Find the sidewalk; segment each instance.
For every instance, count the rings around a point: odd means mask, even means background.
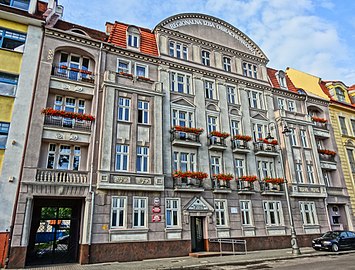
[[[302,255],[297,256],[291,255],[291,249],[281,249],[275,250],[255,251],[249,252],[245,255],[232,255],[200,258],[188,257],[179,257],[129,262],[118,262],[95,264],[85,265],[73,264],[48,266],[33,268],[27,268],[25,269],[48,270],[90,270],[94,269],[107,270],[115,269],[124,270],[162,270],[185,269],[197,269],[200,267],[210,266],[235,265],[244,265],[260,263],[267,261],[310,257],[319,256],[325,256],[334,255],[334,253],[326,251],[316,251],[311,248],[301,248]],[[355,253],[355,249],[351,251],[344,251],[338,253]]]

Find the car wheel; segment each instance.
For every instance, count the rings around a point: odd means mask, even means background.
[[[334,252],[338,252],[339,250],[339,246],[335,243],[333,244],[332,245],[331,250]]]

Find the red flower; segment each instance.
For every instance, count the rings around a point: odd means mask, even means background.
[[[236,135],[232,138],[235,140],[240,140],[247,141],[245,142],[251,141],[252,137],[247,135]]]
[[[208,174],[203,172],[193,172],[189,171],[185,172],[181,171],[176,171],[173,173],[173,177],[182,178],[192,178],[202,180],[208,177]]]
[[[225,132],[213,131],[211,133],[210,131],[210,136],[220,137],[222,138],[226,138],[230,136],[230,134]]]
[[[60,68],[63,69],[67,69],[69,67],[65,65],[61,65]]]
[[[127,77],[133,78],[133,75],[132,74],[121,71],[120,70],[119,75],[121,75]]]
[[[329,155],[334,156],[336,155],[336,152],[331,150],[325,149],[318,149],[318,152],[321,154]]]
[[[278,145],[278,141],[276,140],[272,140],[270,141],[265,138],[258,138],[258,141],[262,142],[262,143],[274,145]]]
[[[197,135],[199,135],[205,130],[202,128],[192,128],[180,126],[175,126],[172,128],[176,131],[179,131],[189,133],[193,133]]]
[[[257,180],[257,176],[242,176],[238,178],[238,180],[243,181],[253,182]]]
[[[326,119],[314,116],[312,116],[312,119],[314,122],[325,123],[329,121]]]
[[[151,81],[151,79],[143,76],[137,76],[137,78],[138,80]]]
[[[267,183],[280,184],[284,183],[284,179],[282,178],[275,178],[267,177],[262,180]]]
[[[61,110],[56,110],[52,108],[45,108],[41,110],[41,113],[45,115],[56,116],[74,119],[81,120],[90,121],[94,121],[95,119],[95,117],[91,115],[87,114],[82,114],[73,112],[69,112]]]
[[[229,181],[233,179],[233,175],[231,174],[226,174],[220,173],[222,174],[215,174],[212,176],[218,180],[220,180]]]

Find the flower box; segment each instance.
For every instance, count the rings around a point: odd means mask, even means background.
[[[265,138],[259,138],[258,141],[266,144],[277,145],[278,145],[278,141],[276,140],[275,139],[270,141]]]
[[[315,122],[321,123],[325,123],[329,121],[326,119],[314,116],[312,116],[311,119]]]
[[[202,128],[194,128],[179,126],[175,126],[172,128],[176,131],[184,132],[189,133],[193,133],[197,135],[199,135],[205,130]]]
[[[82,114],[73,112],[69,112],[61,110],[56,110],[52,108],[45,108],[41,110],[41,113],[45,115],[61,117],[74,119],[81,120],[90,121],[94,121],[95,119],[95,117],[91,115],[87,114]]]
[[[90,75],[92,74],[92,72],[87,70],[80,70],[80,73]]]
[[[264,182],[269,183],[276,184],[280,184],[284,183],[284,178],[273,178],[267,177],[263,179]]]
[[[247,142],[252,140],[252,137],[247,135],[236,135],[232,138],[235,140],[242,140]]]
[[[137,76],[137,79],[143,81],[151,82],[153,81],[149,78],[142,76]]]
[[[318,153],[326,155],[335,156],[336,154],[336,152],[331,150],[325,149],[318,149]]]
[[[173,173],[173,177],[186,178],[192,178],[202,180],[208,177],[208,174],[203,172],[193,172],[189,171],[185,172],[181,171],[176,171]]]
[[[80,72],[80,69],[76,68],[70,68],[70,71],[76,72]]]
[[[257,176],[242,176],[237,178],[239,179],[237,180],[244,181],[253,182],[257,180]]]
[[[226,138],[230,136],[230,134],[225,132],[213,131],[208,135],[222,138],[226,139],[224,138]]]
[[[61,65],[60,68],[61,69],[67,69],[69,67],[65,65]]]
[[[229,181],[233,179],[233,175],[231,174],[226,174],[220,173],[222,174],[214,174],[213,177],[218,180]]]
[[[129,78],[133,79],[133,75],[129,73],[123,72],[122,71],[118,73],[120,76],[128,77]]]

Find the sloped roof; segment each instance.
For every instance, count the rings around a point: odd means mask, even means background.
[[[98,30],[82,26],[82,25],[75,24],[65,21],[61,20],[57,20],[59,21],[55,24],[54,28],[60,29],[65,31],[73,29],[79,29],[81,30],[90,36],[91,38],[102,41],[106,41],[107,40],[107,36],[106,33]]]
[[[158,50],[155,35],[148,29],[140,27],[137,27],[140,31],[141,36],[140,41],[140,51],[141,53],[153,56],[158,56]],[[126,48],[127,48],[127,28],[131,25],[129,25],[119,22],[116,21],[113,26],[111,30],[110,34],[108,38],[108,42],[113,44],[119,47]]]
[[[273,88],[283,89],[285,89],[281,87],[277,78],[276,74],[278,71],[278,70],[271,68],[267,68],[267,72],[269,79],[270,82]],[[293,92],[298,93],[297,89],[294,85],[290,79],[287,75],[285,72],[285,74],[286,84],[289,91]]]

